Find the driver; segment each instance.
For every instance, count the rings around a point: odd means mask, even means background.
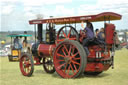
[[[94,34],[93,27],[92,23],[87,21],[86,23],[86,27],[84,29],[83,23],[82,21],[81,27],[82,25],[82,29],[83,27],[87,37],[83,40],[83,45],[85,49],[85,50],[87,53],[87,55],[89,55],[89,51],[87,47],[87,45],[88,41],[94,39]]]

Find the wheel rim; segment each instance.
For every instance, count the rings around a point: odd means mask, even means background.
[[[30,73],[32,69],[32,66],[31,61],[27,55],[25,55],[21,57],[20,62],[20,67],[21,71],[24,76],[28,76]]]
[[[65,39],[74,40],[78,40],[78,33],[74,27],[70,26],[63,26],[58,32],[57,37],[56,41],[57,39],[57,43],[58,43],[65,40]],[[66,30],[67,30],[68,28],[69,32],[65,31]]]
[[[47,73],[54,73],[55,71],[53,61],[53,59],[49,57],[45,57],[43,60],[44,65],[43,63],[44,69]]]
[[[75,76],[79,71],[81,66],[81,58],[80,53],[76,47],[72,44],[70,43],[63,43],[63,45],[59,45],[54,54],[55,54],[54,57],[54,65],[57,72],[61,77],[66,78],[71,78]]]

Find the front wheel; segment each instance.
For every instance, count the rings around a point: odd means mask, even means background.
[[[31,55],[27,53],[22,53],[21,57],[19,63],[20,61],[20,69],[21,73],[25,76],[29,76],[28,77],[32,75],[34,70],[34,63]]]

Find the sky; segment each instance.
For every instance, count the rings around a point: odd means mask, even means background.
[[[0,11],[0,31],[22,31],[33,30],[34,27],[31,25],[29,25],[28,21],[33,19],[37,18],[38,15],[42,15],[40,16],[44,18],[49,18],[49,16],[60,17],[68,16],[72,16],[89,15],[96,14],[104,12],[114,12],[122,15],[122,19],[118,21],[111,21],[116,25],[116,29],[120,30],[123,29],[128,29],[128,0],[1,0],[0,5],[1,10]],[[94,28],[100,28],[103,26],[103,22],[97,22],[99,23],[94,23]]]

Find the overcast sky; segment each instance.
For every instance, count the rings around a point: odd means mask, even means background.
[[[17,30],[15,31],[26,30],[33,30],[33,26],[29,25],[28,21],[32,19],[35,19],[37,14],[42,14],[44,18],[49,18],[47,17],[52,16],[57,17],[70,16],[87,15],[96,14],[103,12],[114,12],[118,13],[122,15],[122,20],[118,21],[111,22],[115,24],[117,29],[128,29],[128,0],[2,0],[0,3],[1,8],[0,17],[1,15],[0,27],[0,31],[12,31]],[[95,27],[94,25],[95,28],[99,28],[104,25],[101,23],[94,23]]]

